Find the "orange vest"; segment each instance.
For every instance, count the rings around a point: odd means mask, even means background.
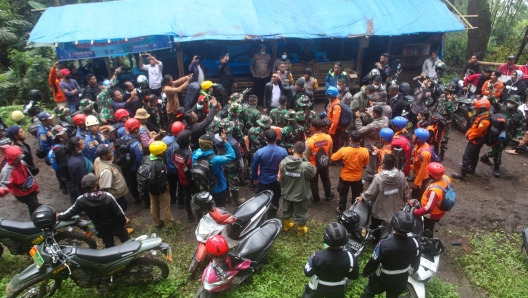
[[[381,172],[382,168],[383,160],[385,155],[388,154],[392,154],[392,148],[390,143],[389,145],[385,145],[378,151],[378,155],[380,159],[378,170],[378,173]]]
[[[446,180],[443,179],[446,178],[449,183],[450,184],[451,184],[451,180],[448,176],[444,175],[442,180],[436,183],[431,183],[423,194],[421,200],[421,205],[424,206],[427,204],[428,199],[429,191],[431,191],[435,192],[439,199],[430,214],[433,215],[442,215],[446,212],[441,210],[440,209],[439,207],[444,197],[444,192],[439,188],[434,186],[436,186],[437,185],[445,189],[447,189],[447,184]]]
[[[310,154],[309,159],[310,163],[314,166],[316,165],[316,158],[315,160],[316,155],[320,148],[323,148],[326,153],[330,156],[329,151],[331,147],[332,143],[332,139],[331,138],[328,134],[322,133],[317,133],[319,134],[314,134],[314,135],[307,139],[307,143],[310,149]]]

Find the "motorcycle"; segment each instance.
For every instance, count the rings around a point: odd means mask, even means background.
[[[240,205],[234,213],[230,215],[227,211],[215,207],[212,211],[210,211],[201,218],[195,232],[197,242],[197,246],[191,261],[188,272],[193,276],[203,264],[209,261],[206,251],[205,244],[207,240],[213,236],[221,233],[228,242],[230,248],[235,247],[256,228],[260,226],[266,219],[266,215],[271,204],[271,199],[274,194],[270,191],[264,191]]]
[[[32,222],[22,222],[3,219],[0,218],[0,258],[4,250],[4,245],[12,255],[27,255],[31,248],[35,245],[41,244],[45,239],[45,235],[41,229],[36,228]],[[84,234],[72,230],[74,225],[86,231],[88,228],[88,222],[84,220],[79,220],[79,216],[76,216],[70,220],[58,222],[56,229],[67,228],[66,231],[56,232],[55,236],[55,240],[62,245],[81,246],[93,249],[97,249],[97,242]]]
[[[266,221],[259,227],[251,232],[246,238],[241,241],[233,252],[227,254],[221,258],[214,258],[204,271],[202,277],[202,285],[197,291],[193,298],[199,298],[214,297],[219,293],[223,293],[236,287],[258,270],[264,266],[268,258],[270,249],[282,229],[282,224],[280,220],[275,218]]]
[[[106,249],[98,250],[64,246],[60,246],[55,239],[55,228],[51,225],[43,226],[44,236],[44,241],[30,250],[30,254],[33,259],[34,263],[18,274],[8,283],[6,290],[9,298],[18,297],[45,297],[52,296],[60,287],[62,282],[70,278],[80,287],[98,287],[100,295],[105,295],[109,284],[114,282],[127,285],[150,284],[167,278],[169,271],[167,263],[159,258],[140,256],[144,253],[149,252],[155,256],[158,250],[166,253],[168,261],[172,261],[172,252],[170,246],[154,235],[150,238],[145,235],[128,241],[121,245]]]
[[[397,80],[402,71],[401,65],[401,61],[398,59],[396,59],[389,63],[389,65],[391,68],[392,69],[396,69],[396,73],[391,77],[388,78],[386,86],[386,90],[388,90],[389,87],[397,84]]]
[[[471,120],[475,113],[475,110],[472,103],[472,100],[465,97],[466,96],[461,96],[456,99],[454,103],[454,111],[452,117],[452,123],[456,129],[462,132],[466,132],[470,127],[472,123]]]

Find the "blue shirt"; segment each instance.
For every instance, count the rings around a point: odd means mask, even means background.
[[[140,142],[138,141],[134,141],[130,146],[131,153],[131,157],[134,161],[133,164],[130,169],[134,171],[138,169],[142,162],[143,158],[143,150]],[[129,134],[124,135],[125,140],[129,140],[131,138]],[[139,139],[139,137],[136,138]]]
[[[258,184],[269,184],[277,181],[277,177],[278,175],[280,162],[286,157],[288,156],[287,151],[282,147],[280,147],[275,144],[268,144],[268,145],[257,150],[252,162],[252,180],[258,179]],[[260,165],[260,176],[258,173]]]
[[[101,144],[106,144],[110,146],[110,142],[109,141],[104,135],[101,131],[95,136],[94,136],[90,133],[88,133],[84,140],[85,144],[85,148],[83,151],[83,155],[88,159],[93,162],[94,162],[97,157],[96,150],[98,145]]]
[[[121,138],[126,134],[127,134],[125,127],[123,122],[117,122],[115,127],[116,131],[116,138]]]
[[[52,138],[51,127],[46,127],[42,124],[41,124],[37,132],[37,137],[43,150],[46,154],[51,150],[52,142]]]
[[[210,194],[219,193],[227,189],[227,186],[224,174],[223,173],[222,166],[230,162],[235,160],[236,156],[234,151],[232,147],[229,143],[225,143],[226,153],[225,155],[217,155],[210,160],[210,166],[211,174],[218,178],[211,188]],[[213,150],[202,151],[202,149],[197,149],[193,154],[192,158],[193,166],[196,159],[214,154]]]
[[[88,130],[84,130],[79,127],[77,127],[76,135],[75,136],[84,140],[86,137],[88,133]]]
[[[174,149],[178,148],[179,147],[174,136],[165,136],[162,140],[167,146],[166,152],[165,157],[166,155],[165,163],[167,170],[167,172],[174,175],[178,175],[178,171],[175,165],[172,157]]]

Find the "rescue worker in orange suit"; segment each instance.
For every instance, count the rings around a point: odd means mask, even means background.
[[[392,148],[391,144],[394,136],[394,132],[392,129],[388,128],[382,128],[379,133],[381,139],[383,143],[383,147],[382,148],[378,148],[374,146],[373,147],[374,151],[378,157],[379,158],[379,162],[378,173],[380,173],[382,169],[382,166],[384,158],[386,154],[392,154]]]
[[[326,115],[329,120],[331,124],[328,130],[328,134],[331,136],[333,143],[333,152],[337,152],[340,147],[339,140],[340,142],[340,135],[343,131],[343,128],[339,126],[339,121],[341,114],[341,110],[340,101],[337,97],[338,95],[338,91],[336,87],[330,86],[326,91],[326,95],[330,103],[329,103]]]
[[[446,189],[448,188],[448,184],[451,184],[451,180],[448,176],[444,175],[445,169],[440,163],[432,162],[427,167],[427,172],[433,179],[422,196],[420,203],[422,208],[414,209],[414,215],[419,216],[417,217],[423,216],[424,220],[424,230],[429,230],[433,233],[435,224],[445,215],[445,211],[440,210],[439,206],[445,194],[441,188]],[[411,201],[408,203],[412,205]]]
[[[486,99],[481,99],[475,102],[474,106],[476,110],[477,116],[474,121],[472,126],[466,134],[466,137],[469,141],[465,149],[462,159],[462,168],[460,173],[453,173],[452,177],[456,179],[464,180],[467,174],[474,175],[479,158],[480,151],[484,144],[486,134],[490,124],[490,115],[489,111],[491,106],[490,102]]]
[[[413,139],[414,146],[413,169],[414,179],[412,189],[412,198],[417,199],[421,197],[425,190],[429,181],[429,176],[426,169],[427,166],[431,161],[432,154],[431,153],[432,149],[426,141],[431,137],[428,131],[422,128],[417,128],[415,132]]]

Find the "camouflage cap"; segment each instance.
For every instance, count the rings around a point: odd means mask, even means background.
[[[80,103],[79,103],[83,110],[87,110],[93,107],[94,103],[95,102],[93,102],[89,99],[85,98],[80,101]]]
[[[302,111],[298,111],[296,114],[297,121],[300,122],[304,122],[306,118],[306,114]]]
[[[224,119],[222,119],[219,124],[218,127],[223,129],[226,134],[231,133],[233,129],[234,125],[235,124],[231,121],[227,121]]]
[[[262,127],[267,129],[271,127],[272,123],[272,119],[268,116],[265,115],[256,121],[258,125]]]
[[[67,132],[67,129],[62,126],[58,125],[56,125],[52,128],[51,132],[53,137],[54,138],[58,136],[62,135]]]
[[[507,102],[512,102],[518,105],[521,105],[522,104],[521,99],[519,95],[513,95],[509,97],[508,96]]]
[[[308,106],[312,105],[311,104],[311,102],[308,96],[304,95],[300,98],[299,98],[297,102],[299,106],[303,107]]]
[[[232,114],[240,114],[242,111],[242,106],[240,104],[236,103],[232,103],[229,108],[229,113]]]
[[[296,111],[292,109],[293,110],[289,110],[286,116],[286,120],[291,121],[296,121],[297,119],[297,113]]]
[[[230,99],[231,103],[240,102],[243,98],[243,94],[240,94],[236,92],[234,93],[230,96]]]

